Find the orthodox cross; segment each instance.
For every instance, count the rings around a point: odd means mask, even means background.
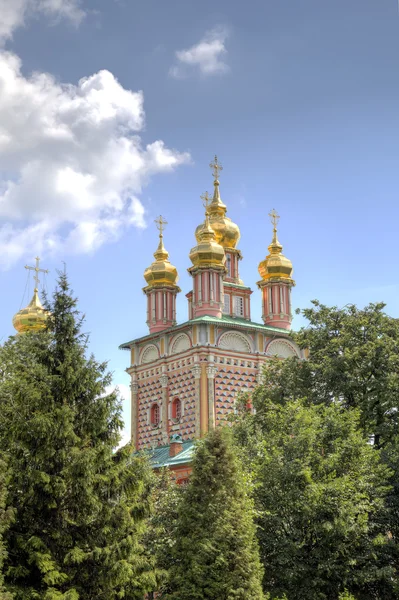
[[[163,237],[163,232],[165,228],[165,227],[168,223],[162,216],[161,214],[154,222],[155,222],[157,227],[160,232],[160,237]]]
[[[49,271],[44,269],[39,268],[40,261],[40,257],[36,257],[36,263],[35,267],[30,266],[26,265],[25,269],[33,271],[35,271],[34,282],[35,280],[35,291],[38,291],[38,287],[40,282],[39,277],[39,272],[43,273],[48,274]]]
[[[269,216],[273,225],[274,230],[277,230],[277,225],[280,218],[280,217],[274,208],[269,214]]]
[[[210,163],[209,167],[213,170],[212,173],[215,180],[218,180],[219,174],[219,172],[223,170],[223,169],[222,165],[218,162],[218,158],[215,154],[214,161]]]
[[[204,206],[206,210],[206,215],[208,212],[208,207],[211,201],[211,197],[209,196],[208,192],[203,193],[200,197],[203,201],[203,206]]]

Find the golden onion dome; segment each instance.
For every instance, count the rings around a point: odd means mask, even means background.
[[[34,294],[31,301],[26,308],[22,309],[13,316],[13,325],[18,333],[34,332],[42,330],[46,327],[46,322],[50,313],[43,308],[38,295],[38,289],[34,288]]]
[[[263,281],[277,278],[278,279],[284,279],[288,281],[292,284],[294,283],[292,279],[293,269],[292,262],[281,253],[283,248],[277,238],[277,224],[278,216],[274,209],[270,214],[274,226],[273,231],[273,238],[271,244],[268,246],[269,254],[264,260],[259,263],[258,271]]]
[[[210,165],[213,170],[214,182],[214,193],[212,201],[208,208],[210,225],[215,233],[217,243],[226,248],[236,248],[240,238],[240,228],[230,218],[226,216],[227,209],[226,205],[222,202],[220,195],[218,175],[223,168],[218,162],[217,155],[214,160]],[[197,241],[204,224],[200,224],[195,231]]]
[[[225,262],[226,261],[224,249],[216,240],[215,232],[211,227],[208,214],[206,214],[206,218],[199,231],[196,235],[198,244],[193,248],[191,250],[189,256],[194,268],[197,267],[209,267],[224,268]]]
[[[159,244],[157,249],[154,254],[155,261],[145,270],[144,275],[148,287],[152,288],[168,286],[177,287],[178,275],[176,267],[171,264],[169,260],[169,254],[165,248],[163,242],[163,229],[167,222],[160,216],[156,221],[159,226],[160,231],[159,238]]]

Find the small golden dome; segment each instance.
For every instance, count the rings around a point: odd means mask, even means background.
[[[13,325],[18,333],[34,332],[42,330],[46,327],[46,323],[49,313],[43,308],[38,295],[38,290],[36,287],[31,301],[26,308],[23,309],[14,315],[13,320]]]
[[[272,279],[284,279],[293,284],[292,276],[293,272],[293,266],[291,261],[282,254],[282,250],[283,248],[277,238],[277,224],[278,216],[274,209],[270,214],[274,226],[272,243],[268,246],[269,254],[264,260],[259,263],[258,271],[263,281],[266,281]]]
[[[169,254],[165,248],[163,242],[163,233],[164,226],[168,223],[160,216],[156,221],[159,226],[160,231],[159,238],[160,238],[158,247],[154,254],[155,260],[144,272],[144,277],[147,283],[147,286],[151,288],[170,286],[177,287],[178,275],[176,267],[171,264],[169,260]]]
[[[197,229],[200,230],[196,234],[198,245],[191,249],[189,256],[194,268],[197,267],[224,267],[226,259],[224,249],[216,240],[215,232],[211,227],[208,214],[206,214],[205,222]]]
[[[208,208],[210,226],[215,232],[217,243],[226,248],[236,248],[240,238],[240,228],[231,219],[226,216],[227,209],[226,205],[222,202],[220,195],[219,186],[218,173],[222,170],[222,166],[218,162],[217,155],[214,160],[210,165],[213,170],[214,182],[214,192],[213,199]],[[204,224],[197,226],[195,233],[197,241]]]

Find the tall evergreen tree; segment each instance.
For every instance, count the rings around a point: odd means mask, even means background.
[[[169,583],[171,591],[162,596],[170,600],[263,600],[261,582],[262,576],[253,517],[253,505],[248,492],[248,482],[244,476],[241,466],[233,447],[231,434],[228,429],[219,428],[213,431],[198,445],[193,464],[193,471],[179,507],[177,522],[174,530],[175,542],[171,549],[172,564]]]
[[[266,383],[255,391],[252,401],[257,414],[249,414],[242,405],[243,411],[234,429],[236,437],[242,447],[248,468],[254,473],[256,506],[258,512],[260,552],[265,571],[264,589],[273,599],[285,594],[288,600],[336,600],[348,590],[359,600],[389,599],[394,597],[393,583],[395,574],[386,556],[386,548],[389,543],[387,528],[379,517],[384,508],[384,500],[388,491],[389,470],[380,461],[379,451],[373,449],[359,426],[359,415],[356,410],[343,408],[338,402],[329,406],[308,404],[302,400],[292,400],[282,404],[274,402],[275,389]]]
[[[15,508],[15,520],[5,535],[8,547],[5,576],[7,589],[15,593],[15,600],[57,600],[142,599],[145,590],[154,588],[153,570],[144,552],[141,541],[148,511],[152,476],[144,459],[132,459],[132,449],[127,446],[116,452],[122,426],[121,405],[116,392],[106,393],[111,380],[105,363],[98,363],[93,356],[87,357],[88,337],[81,331],[83,320],[77,311],[77,301],[71,294],[66,274],[61,274],[50,307],[51,317],[46,331],[18,336],[9,340],[0,351],[0,397],[2,408],[0,416],[0,448],[8,450],[10,459],[10,502]]]
[[[13,509],[8,504],[8,474],[7,461],[5,455],[0,458],[0,600],[12,600],[13,596],[8,592],[6,590],[4,583],[4,563],[7,557],[7,550],[4,538],[4,536],[10,525],[13,519],[14,513]]]

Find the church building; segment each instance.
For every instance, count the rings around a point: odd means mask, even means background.
[[[155,261],[143,272],[146,284],[143,290],[147,298],[147,315],[148,335],[122,344],[121,348],[130,351],[130,364],[127,370],[131,378],[131,430],[132,442],[137,450],[153,449],[153,466],[171,466],[183,479],[190,463],[192,443],[214,427],[223,424],[235,408],[236,399],[240,393],[252,391],[260,382],[263,364],[271,357],[301,356],[301,352],[290,338],[291,317],[291,290],[295,284],[292,278],[293,264],[282,253],[282,247],[277,238],[278,214],[273,210],[270,214],[273,224],[272,241],[268,247],[269,253],[259,264],[260,279],[257,283],[260,292],[253,298],[262,305],[262,324],[251,321],[252,290],[240,279],[240,263],[243,257],[239,248],[240,229],[227,215],[227,208],[220,196],[219,174],[222,169],[216,156],[211,165],[214,181],[214,197],[202,196],[205,207],[205,220],[195,230],[196,245],[189,252],[190,265],[188,271],[192,278],[192,288],[187,294],[187,319],[178,324],[176,314],[176,297],[180,292],[177,269],[171,264],[163,239],[165,220],[160,216],[156,221],[159,231],[159,243],[154,255]]]

